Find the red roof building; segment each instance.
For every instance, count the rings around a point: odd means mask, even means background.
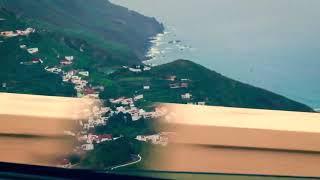
[[[189,86],[189,84],[187,83],[181,83],[181,88],[188,88]]]
[[[108,141],[113,139],[112,135],[110,134],[106,134],[102,135],[98,135],[98,138],[100,142]]]
[[[41,59],[37,58],[33,58],[32,61],[32,63],[37,64],[38,63],[42,63],[43,61]]]

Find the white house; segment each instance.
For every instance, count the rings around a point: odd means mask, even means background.
[[[67,72],[67,75],[71,77],[75,75],[76,75],[77,71],[75,70],[71,70]]]
[[[139,135],[135,138],[139,141],[150,142],[154,144],[156,144],[159,140],[160,142],[160,134],[157,134],[153,135]]]
[[[33,28],[28,28],[24,31],[26,34],[33,33],[36,31],[34,28]]]
[[[129,71],[138,73],[141,72],[143,71],[140,69],[133,68],[129,68]]]
[[[135,114],[131,114],[132,118],[132,121],[136,121],[142,118],[141,117],[139,114],[140,113],[133,113]]]
[[[81,80],[81,77],[75,75],[71,77],[73,80]]]
[[[186,100],[191,99],[192,95],[189,93],[185,93],[187,94],[183,94],[182,93],[181,98]]]
[[[89,76],[89,72],[87,71],[80,71],[79,74],[83,76],[87,76],[88,77]]]
[[[71,82],[74,84],[79,85],[81,82],[81,80],[77,79],[71,79]]]
[[[167,145],[168,143],[168,139],[169,141],[168,136],[170,134],[166,134],[160,133],[161,134],[147,135],[139,135],[135,138],[139,141],[149,142],[153,144]]]
[[[144,95],[142,94],[140,95],[138,95],[134,97],[134,101],[136,101],[140,100],[144,98]]]
[[[62,72],[62,69],[54,67],[50,68],[49,67],[45,67],[45,70],[49,72],[58,74]]]
[[[144,109],[139,109],[139,113],[140,115],[144,115],[146,113]]]
[[[15,32],[19,33],[17,34],[22,36],[29,35],[30,33],[34,33],[35,31],[36,30],[32,28],[28,28],[25,30],[18,30]]]
[[[94,145],[92,144],[84,144],[81,146],[83,150],[88,151],[94,150]]]
[[[168,76],[166,80],[171,81],[175,81],[177,77],[178,76],[173,75],[172,76]]]
[[[151,67],[146,66],[142,69],[145,71],[150,71],[151,69]]]
[[[65,59],[69,61],[73,61],[74,60],[74,56],[65,56]]]
[[[39,49],[37,48],[31,48],[27,49],[28,53],[33,54],[40,52],[39,51]]]
[[[146,90],[150,90],[150,86],[146,85],[142,87],[144,88],[142,89]]]
[[[21,50],[22,49],[26,49],[27,47],[27,46],[23,44],[24,45],[20,45]]]
[[[81,78],[77,76],[72,76],[71,81],[72,83],[76,84],[80,84],[81,82]]]
[[[125,112],[127,110],[122,106],[116,108],[118,114],[120,112]]]
[[[63,82],[67,82],[71,79],[70,78],[64,75],[63,78]],[[76,88],[75,87],[75,89],[76,89]]]

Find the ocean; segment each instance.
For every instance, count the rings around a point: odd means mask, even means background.
[[[246,83],[272,91],[315,108],[320,108],[320,38],[319,34],[320,26],[320,11],[316,8],[320,6],[320,1],[312,0],[305,2],[297,0],[264,0],[258,1],[248,0],[135,0],[112,0],[113,3],[124,6],[148,16],[152,16],[165,25],[166,32],[155,37],[153,41],[154,46],[150,49],[149,55],[153,58],[145,63],[156,65],[166,63],[178,59],[188,59],[229,77]]]

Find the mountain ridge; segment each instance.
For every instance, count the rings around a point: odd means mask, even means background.
[[[153,28],[143,36],[133,37],[137,34],[144,34],[144,27],[154,24],[155,19],[145,18],[125,8],[119,7],[111,11],[107,9],[110,17],[120,12],[127,14],[134,14],[141,22],[129,29],[123,28],[129,19],[113,18],[109,21],[113,26],[106,30],[111,34],[115,29],[118,36],[124,35],[124,41],[116,37],[112,39],[100,35],[82,23],[78,18],[69,13],[65,19],[55,17],[56,22],[39,18],[25,17],[23,13],[17,14],[6,9],[0,9],[0,31],[11,31],[18,36],[0,36],[0,92],[57,96],[97,98],[103,101],[103,107],[99,112],[104,113],[109,109],[113,112],[90,118],[95,124],[87,129],[83,126],[85,135],[89,138],[89,132],[98,135],[110,135],[121,138],[97,144],[91,141],[88,153],[73,154],[74,156],[67,157],[74,166],[105,169],[109,167],[130,161],[132,154],[138,154],[145,155],[144,149],[148,148],[149,144],[136,140],[136,136],[160,133],[155,111],[154,103],[172,103],[205,105],[261,109],[293,111],[314,112],[310,107],[269,91],[231,79],[205,67],[188,60],[177,60],[170,63],[152,67],[142,64],[141,59],[147,46],[145,42],[161,29],[161,25],[157,22],[155,26],[160,28]],[[37,11],[33,6],[47,7],[50,3],[55,2],[51,8],[50,16],[54,16],[53,10],[60,14],[60,8],[65,2],[72,9],[84,8],[75,6],[82,2],[89,2],[84,0],[0,0],[0,7],[11,5],[18,3],[15,7],[8,8],[18,11],[20,7],[29,2],[27,9]],[[19,35],[17,30],[24,30],[29,27],[36,29],[27,35]],[[134,42],[136,39],[141,48],[133,50],[129,47],[133,45],[125,41]],[[74,18],[78,19],[73,25],[63,24],[70,21]],[[101,3],[110,2],[105,0],[91,0],[90,2]],[[94,6],[88,6],[86,12],[96,11]],[[28,48],[37,48],[38,52],[30,53]],[[68,28],[59,28],[60,23]],[[104,156],[108,151],[111,156]],[[65,7],[63,14],[68,11]],[[81,19],[90,19],[88,16]],[[44,13],[34,12],[39,15]],[[78,144],[88,143],[85,141]],[[137,26],[147,23],[141,27]]]
[[[155,67],[149,72],[135,73],[123,70],[121,65],[128,65],[126,60],[134,56],[127,55],[125,50],[117,48],[107,48],[107,52],[103,51],[99,52],[102,56],[106,56],[107,62],[111,59],[117,68],[115,73],[109,74],[105,72],[110,65],[94,58],[97,50],[92,47],[90,52],[90,44],[80,36],[76,38],[72,37],[68,33],[58,32],[50,26],[46,26],[37,30],[37,32],[26,37],[7,39],[2,43],[3,49],[0,49],[2,63],[7,65],[1,69],[0,80],[6,83],[11,88],[10,92],[21,93],[32,93],[48,95],[63,95],[65,91],[55,92],[67,88],[67,96],[74,96],[69,83],[64,83],[60,84],[61,78],[55,75],[48,75],[40,65],[24,66],[18,63],[22,61],[29,61],[33,58],[38,58],[45,59],[44,65],[48,66],[53,66],[59,64],[60,59],[56,57],[56,51],[63,55],[74,55],[77,59],[72,67],[62,67],[66,70],[71,68],[88,70],[91,74],[90,81],[96,85],[103,85],[106,90],[101,94],[102,99],[113,98],[119,96],[131,96],[138,92],[145,93],[145,98],[149,103],[154,102],[162,102],[185,103],[187,102],[181,99],[181,94],[190,92],[193,96],[192,103],[204,101],[207,105],[252,108],[314,112],[307,106],[266,90],[259,88],[233,80],[193,62],[186,60],[177,60],[173,62]],[[11,20],[0,22],[4,25],[9,24],[7,28],[25,28],[29,25],[29,21],[23,22],[27,18],[16,17],[2,9],[3,14],[8,16]],[[165,78],[171,75],[175,75],[178,79],[191,79],[187,88],[180,88],[176,90],[170,89],[169,85],[172,83],[182,83],[180,82],[168,82]],[[32,56],[18,46],[22,43],[35,47],[40,47],[40,53]],[[53,84],[41,81],[41,77],[50,77],[56,76]],[[146,84],[152,85],[151,91],[141,91],[141,87]],[[79,52],[79,45],[88,44],[85,52]],[[77,4],[81,0],[72,0],[67,3],[73,2]],[[103,0],[93,0],[96,2],[110,2]],[[49,0],[43,0],[42,2],[53,2]],[[43,84],[38,87],[35,82]],[[40,2],[36,0],[30,0],[30,2]],[[0,29],[1,30],[6,30],[3,25]],[[30,76],[25,76],[25,74],[15,72],[23,72]],[[0,0],[0,2],[9,2],[5,0]],[[22,2],[22,0],[13,0],[17,2]],[[63,2],[60,0],[56,0],[55,2]],[[119,9],[123,12],[123,7]],[[37,69],[39,66],[42,70]]]
[[[89,4],[87,0],[27,0],[0,0],[0,8],[4,8],[14,13],[19,17],[27,18],[39,21],[45,22],[59,29],[77,32],[81,31],[82,34],[96,35],[95,39],[101,39],[104,41],[119,43],[131,49],[140,60],[144,60],[143,59],[147,50],[150,45],[149,38],[154,36],[164,30],[164,26],[153,18],[147,17],[123,7],[116,5],[107,0],[91,0]]]
[[[279,110],[294,111],[314,112],[314,110],[306,105],[292,100],[280,95],[264,89],[240,82],[224,76],[212,70],[188,60],[184,60],[180,59],[172,62],[154,67],[151,70],[140,73],[131,72],[127,70],[121,70],[111,75],[111,80],[116,83],[113,88],[106,89],[106,91],[102,95],[103,98],[107,98],[111,94],[116,97],[127,96],[132,96],[136,94],[144,94],[145,104],[151,104],[155,102],[164,103],[191,103],[196,104],[199,102],[205,102],[206,105],[233,107]],[[187,101],[182,99],[181,96],[186,93],[190,93],[193,97]],[[140,90],[143,85],[149,85],[151,90]],[[173,76],[175,80],[168,80],[168,77],[172,77]],[[184,83],[183,87],[180,86]]]
[[[230,92],[223,92],[221,91],[219,95],[226,98],[228,93],[235,93],[239,96],[243,96],[249,103],[244,103],[238,100],[236,104],[229,103],[223,102],[219,105],[234,107],[253,108],[281,110],[298,111],[315,112],[312,108],[306,105],[296,101],[290,99],[286,97],[275,93],[262,88],[253,86],[227,77],[215,71],[211,70],[193,62],[194,61],[180,59],[166,65],[162,67],[156,68],[157,71],[163,71],[163,69],[167,69],[169,71],[169,66],[171,67],[173,72],[180,72],[176,69],[184,70],[182,74],[177,74],[181,77],[185,77],[188,78],[188,75],[193,73],[197,74],[196,76],[203,76],[196,80],[201,81],[196,84],[198,90],[204,89],[215,92],[219,91],[219,86],[223,88],[230,87],[226,89]],[[215,79],[215,81],[207,81],[211,83],[205,84],[206,78],[204,79],[203,74],[209,76],[208,79]],[[196,70],[192,72],[190,69],[191,68],[203,69],[201,70]],[[209,85],[212,83],[217,83],[214,85]],[[224,81],[227,83],[222,83]],[[165,75],[169,75],[169,73]]]

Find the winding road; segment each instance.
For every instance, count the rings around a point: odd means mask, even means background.
[[[133,155],[137,157],[136,158],[137,160],[124,164],[112,167],[113,168],[109,168],[112,170],[116,170],[115,169],[127,166],[132,165],[138,163],[142,160],[142,156],[141,158],[140,154],[136,155]]]

